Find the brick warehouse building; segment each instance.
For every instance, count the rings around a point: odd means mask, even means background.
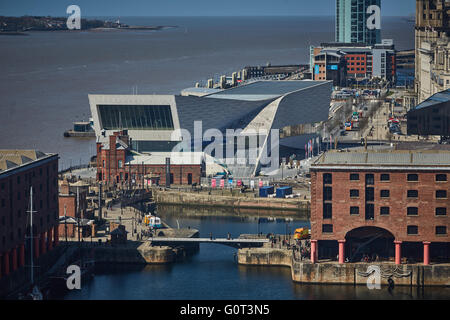
[[[448,197],[450,190],[450,151],[401,151],[387,150],[369,151],[359,150],[343,152],[334,151],[323,154],[311,167],[311,260],[315,262],[322,257],[338,257],[340,263],[359,261],[363,254],[377,255],[382,259],[390,260],[395,256],[395,264],[401,264],[406,258],[410,261],[423,262],[426,266],[432,261],[448,261],[450,239],[448,233],[450,223],[448,213],[450,207]]]
[[[34,218],[33,229],[34,257],[36,258],[57,246],[59,241],[58,236],[58,156],[54,154],[45,154],[39,151],[31,150],[0,150],[0,278],[8,275],[29,262],[30,241],[25,238],[30,235],[29,223],[30,187],[33,187],[33,204]]]
[[[191,185],[195,183],[200,184],[201,177],[204,176],[205,165],[202,153],[198,152],[177,153],[165,152],[140,153],[130,148],[131,142],[126,130],[115,132],[109,138],[109,143],[97,143],[97,180],[105,182],[107,184],[134,184],[138,186],[147,185],[151,182],[153,184],[162,185],[166,185],[166,159],[170,157],[170,172],[168,176],[171,184],[182,185]]]

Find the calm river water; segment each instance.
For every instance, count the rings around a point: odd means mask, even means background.
[[[396,287],[391,294],[385,289],[372,291],[365,287],[295,284],[291,279],[290,268],[270,267],[240,266],[235,262],[234,255],[238,250],[226,246],[202,244],[198,253],[184,261],[165,266],[129,266],[107,267],[99,269],[94,278],[79,291],[70,292],[63,299],[108,299],[121,300],[125,299],[140,300],[211,300],[300,300],[333,299],[448,299],[450,295],[450,288],[420,290]],[[229,231],[234,238],[241,234],[258,232],[283,234],[291,232],[297,227],[310,226],[308,221],[278,222],[258,224],[254,217],[249,218],[239,217],[230,212],[231,217],[186,217],[171,213],[160,212],[164,220],[171,226],[177,226],[177,221],[181,227],[191,227],[200,230],[200,237],[208,237],[211,231],[215,237],[226,237]]]

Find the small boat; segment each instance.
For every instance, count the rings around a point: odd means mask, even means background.
[[[95,137],[95,132],[93,128],[93,122],[92,118],[88,121],[74,122],[73,125],[73,129],[64,132],[64,137]]]

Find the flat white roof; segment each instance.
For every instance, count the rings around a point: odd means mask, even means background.
[[[127,156],[126,161],[127,164],[136,165],[165,165],[166,161],[166,158],[170,158],[170,165],[201,165],[205,157],[203,152],[151,152],[153,153]]]

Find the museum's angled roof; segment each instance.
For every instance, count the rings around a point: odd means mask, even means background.
[[[450,89],[447,89],[447,90],[437,93],[433,95],[424,101],[420,104],[416,106],[413,110],[417,110],[422,109],[429,107],[434,106],[441,103],[450,101]]]

